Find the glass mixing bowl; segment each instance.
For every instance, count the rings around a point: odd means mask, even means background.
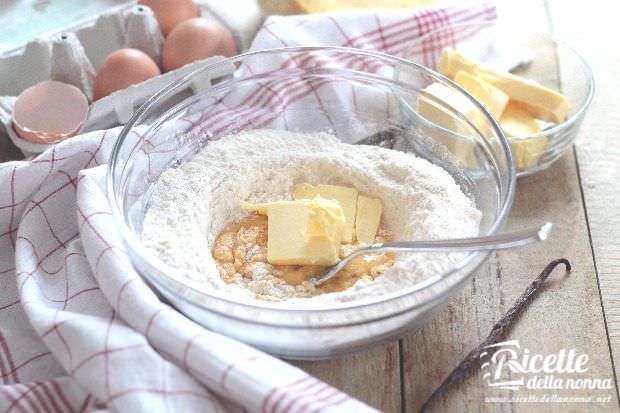
[[[423,323],[432,312],[442,307],[470,278],[474,270],[488,257],[488,253],[472,253],[447,271],[435,274],[415,285],[403,285],[399,292],[357,301],[305,308],[279,303],[258,304],[239,301],[216,291],[205,291],[191,281],[174,277],[175,269],[168,266],[141,243],[141,229],[154,184],[162,172],[187,160],[209,143],[241,130],[272,128],[304,132],[329,131],[344,142],[377,145],[414,154],[444,168],[483,213],[480,234],[494,234],[500,229],[510,209],[514,191],[515,177],[509,145],[495,121],[471,96],[441,76],[420,65],[379,53],[345,48],[300,47],[251,52],[202,67],[160,91],[144,104],[123,129],[113,150],[108,167],[107,186],[112,210],[136,269],[161,296],[183,313],[204,326],[279,356],[304,359],[323,358],[349,351],[398,335]],[[441,82],[473,102],[485,120],[486,139],[480,137],[471,155],[475,161],[464,165],[458,161],[452,136],[416,114],[416,103],[423,87],[433,81]],[[462,115],[445,106],[474,136],[477,130]]]
[[[594,80],[592,71],[583,57],[567,44],[546,33],[537,33],[515,30],[514,25],[503,24],[501,20],[462,23],[441,27],[419,38],[405,54],[405,58],[419,62],[436,71],[443,49],[448,47],[463,52],[466,56],[504,70],[513,69],[512,73],[538,82],[565,95],[570,103],[570,107],[566,120],[558,124],[544,125],[541,133],[525,136],[508,138],[512,146],[514,161],[518,176],[526,176],[545,169],[558,159],[576,138],[580,127],[594,94]]]

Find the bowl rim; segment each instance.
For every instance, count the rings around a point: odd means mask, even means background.
[[[234,67],[234,62],[241,62],[251,57],[259,55],[321,52],[346,53],[379,58],[395,64],[407,66],[417,71],[445,82],[444,76],[420,64],[398,57],[379,52],[354,48],[331,46],[295,46],[251,51],[218,61],[196,69],[164,87],[146,100],[123,127],[116,140],[109,157],[106,174],[106,185],[108,202],[118,229],[129,250],[130,261],[139,275],[148,278],[152,277],[159,287],[163,287],[185,301],[206,310],[231,318],[240,318],[232,314],[226,314],[208,307],[204,302],[194,300],[171,289],[150,274],[144,274],[135,267],[135,261],[132,252],[154,269],[169,282],[179,285],[200,295],[232,305],[256,311],[267,311],[290,314],[303,314],[342,311],[367,308],[410,295],[432,287],[455,276],[460,270],[482,256],[481,263],[491,252],[471,252],[451,268],[405,288],[389,293],[346,302],[317,303],[312,307],[294,308],[291,304],[237,300],[218,293],[196,288],[190,281],[169,276],[169,267],[147,249],[129,227],[117,199],[117,193],[114,178],[118,168],[126,166],[118,163],[123,144],[143,115],[161,98],[174,91],[198,74],[214,71],[227,65]],[[485,116],[498,137],[507,165],[507,183],[503,195],[500,191],[500,205],[496,218],[488,230],[488,235],[496,234],[504,225],[512,206],[516,185],[516,174],[510,145],[497,122],[481,103],[459,86],[454,84]],[[470,276],[474,275],[472,270],[454,284],[459,285]],[[451,292],[452,288],[440,292],[445,294]],[[169,113],[178,104],[163,113]],[[430,299],[418,304],[423,305],[428,303]],[[434,293],[433,299],[441,294]],[[209,91],[216,88],[215,83]]]
[[[587,95],[583,103],[575,113],[566,120],[540,132],[540,133],[517,137],[509,137],[510,142],[518,142],[532,139],[545,138],[569,128],[583,118],[594,97],[596,85],[593,72],[591,67],[584,57],[572,46],[565,41],[555,36],[551,32],[537,31],[521,33],[527,35],[534,35],[544,37],[554,42],[555,44],[560,45],[574,55],[581,64],[588,80],[588,88]],[[409,49],[405,52],[405,56],[409,55],[408,51],[420,44],[432,36],[450,28],[482,26],[499,26],[500,19],[496,18],[492,19],[478,20],[445,25],[430,31],[414,41]],[[454,134],[459,135],[438,125],[436,126]]]

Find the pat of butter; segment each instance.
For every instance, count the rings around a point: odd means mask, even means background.
[[[569,108],[568,100],[561,94],[551,89],[544,86],[533,80],[527,79],[508,73],[489,72],[485,71],[478,74],[480,78],[505,92],[512,100],[522,103],[532,114],[538,118],[558,123],[563,122],[566,118]]]
[[[541,132],[540,126],[535,118],[520,105],[517,103],[511,102],[506,108],[499,121],[501,128],[508,137],[525,137],[529,135],[537,134]]]
[[[453,80],[483,104],[488,111],[497,119],[499,119],[509,101],[509,96],[501,90],[495,87],[481,79],[467,72],[461,70],[457,72]]]
[[[431,122],[448,130],[465,136],[459,136],[449,133],[436,132],[431,135],[434,139],[444,145],[458,160],[465,167],[474,167],[477,163],[475,153],[475,140],[466,137],[478,135],[474,129],[446,108],[420,94],[417,104],[417,113]],[[451,106],[456,110],[466,115],[473,124],[478,123],[477,127],[481,126],[480,117],[482,113],[471,101],[440,83],[434,83],[423,89],[428,93]]]
[[[459,52],[451,48],[445,48],[442,52],[438,66],[438,71],[453,80],[459,71],[463,71],[475,75],[479,71],[480,67],[478,63]]]
[[[511,138],[518,138],[540,133],[541,129],[536,119],[518,103],[510,103],[506,108],[500,120],[500,125],[507,136],[508,136],[511,147],[516,168],[522,169],[536,165],[543,153],[547,144],[548,138],[543,137],[528,139],[510,139]]]
[[[382,213],[382,205],[381,200],[360,195],[359,194],[357,202],[357,211],[355,223],[355,231],[358,242],[365,244],[370,244],[374,243],[375,237],[380,224],[380,221]]]
[[[524,104],[533,115],[538,118],[558,123],[563,122],[566,118],[569,108],[568,100],[563,95],[532,80],[504,72],[500,72],[471,59],[459,52],[449,48],[444,50],[439,63],[439,72],[453,79],[460,70],[475,76],[501,90],[513,100]]]
[[[345,219],[342,207],[334,201],[316,197],[317,198],[291,201],[280,201],[261,204],[253,204],[243,203],[242,208],[267,215],[268,219],[268,232],[267,259],[269,263],[276,265],[333,265],[339,261],[339,253]]]
[[[468,98],[451,89],[447,86],[441,83],[433,83],[422,90],[440,101],[441,103],[436,102],[422,95],[418,96],[417,110],[420,115],[430,121],[448,130],[468,136],[473,136],[477,134],[474,129],[457,116],[458,115],[448,108],[443,106],[444,104],[464,115],[483,135],[486,131],[486,125],[483,112],[476,107]]]
[[[356,212],[358,193],[357,189],[342,186],[321,184],[315,186],[310,184],[304,183],[295,186],[293,190],[293,197],[295,200],[306,199],[312,199],[318,196],[325,199],[329,199],[337,201],[342,208],[345,219],[345,224],[342,233],[342,242],[353,242],[354,238],[354,228]]]

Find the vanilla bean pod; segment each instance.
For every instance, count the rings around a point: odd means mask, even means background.
[[[464,379],[466,374],[476,363],[485,348],[500,341],[503,336],[520,314],[536,296],[539,293],[547,278],[558,265],[564,264],[567,273],[571,271],[571,264],[566,258],[561,258],[550,262],[494,326],[487,338],[468,354],[441,384],[431,395],[421,407],[420,412],[424,412],[428,410],[434,400],[446,390],[451,385]]]

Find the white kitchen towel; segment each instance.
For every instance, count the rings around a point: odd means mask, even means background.
[[[371,411],[369,407],[286,363],[231,339],[204,329],[160,301],[132,268],[110,213],[104,189],[105,164],[120,129],[84,134],[59,144],[29,162],[11,162],[0,165],[0,384],[0,412],[48,412],[104,410],[134,412],[200,412],[257,411],[266,412]],[[496,12],[491,5],[424,9],[341,12],[329,15],[274,17],[268,19],[254,41],[252,49],[311,44],[350,46],[402,54],[415,38],[439,26],[462,21],[494,18]]]

